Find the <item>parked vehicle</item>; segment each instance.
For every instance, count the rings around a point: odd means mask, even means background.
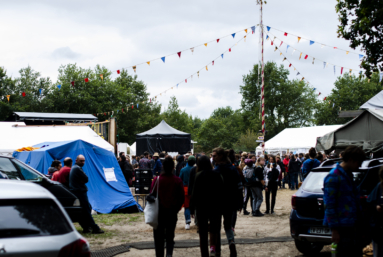
[[[320,167],[313,169],[306,178],[301,187],[292,197],[292,208],[290,216],[290,228],[291,236],[294,238],[297,249],[305,255],[311,255],[319,252],[323,249],[324,245],[330,245],[332,232],[330,228],[323,225],[324,211],[323,193],[324,179],[331,169],[335,167],[337,163],[341,162],[341,159],[336,159],[323,162]],[[367,197],[379,181],[379,170],[383,165],[383,159],[373,159],[364,161],[360,169],[354,173],[354,180],[357,184],[361,197],[362,208],[366,210],[365,206]],[[362,238],[362,240],[366,240],[367,245],[370,238]]]
[[[0,156],[0,172],[4,174],[11,180],[23,180],[32,182],[39,185],[43,187],[52,193],[58,200],[64,208],[70,217],[73,222],[77,222],[78,218],[81,213],[81,208],[80,203],[76,196],[74,195],[64,186],[61,183],[53,181],[49,179],[44,175],[39,172],[26,164],[12,157]]]
[[[64,209],[56,198],[47,190],[33,183],[22,181],[0,180],[0,256],[27,257],[31,256],[48,257],[58,256],[59,257],[69,256],[90,257],[90,250],[88,242],[78,233]]]

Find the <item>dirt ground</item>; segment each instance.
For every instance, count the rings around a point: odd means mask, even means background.
[[[153,241],[152,229],[144,223],[144,217],[141,212],[140,214],[128,214],[94,215],[96,222],[107,232],[102,235],[95,235],[85,234],[91,245],[91,250],[97,250],[131,242],[148,241]],[[276,215],[266,215],[263,217],[244,216],[241,212],[238,216],[235,230],[236,238],[250,238],[279,237],[290,236],[289,227],[289,216],[291,208],[291,197],[294,191],[284,189],[278,191],[276,205],[275,209]],[[269,243],[249,245],[237,245],[238,256],[282,256],[286,257],[291,256],[304,256],[297,251],[293,242],[288,242],[284,243]],[[175,240],[199,239],[195,225],[188,231],[185,230],[185,221],[182,209],[178,216]],[[174,256],[200,256],[199,248],[189,248],[187,249],[175,249]],[[131,251],[123,254],[118,255],[119,257],[128,256],[155,256],[154,250],[141,250],[131,249]],[[228,246],[222,246],[223,256],[229,256]],[[325,247],[321,256],[330,256],[329,247]],[[264,202],[261,208],[262,213],[266,210]],[[222,241],[226,238],[222,229]],[[77,229],[81,232],[81,227]]]

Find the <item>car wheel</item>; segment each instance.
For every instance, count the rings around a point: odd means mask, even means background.
[[[322,250],[324,246],[323,244],[315,243],[308,242],[302,241],[295,239],[295,244],[297,249],[302,253],[309,256],[313,254],[317,254],[318,253]]]

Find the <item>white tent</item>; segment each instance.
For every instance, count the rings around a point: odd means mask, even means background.
[[[136,142],[134,142],[130,147],[130,156],[135,155],[136,155]]]
[[[117,144],[118,154],[118,156],[120,152],[124,152],[125,154],[127,153],[127,149],[129,146],[129,144],[127,143],[121,142]]]
[[[278,154],[282,155],[288,152],[304,153],[308,153],[309,149],[316,146],[317,138],[336,130],[343,125],[330,125],[328,126],[302,127],[303,128],[289,128],[285,129],[281,132],[269,140],[265,142],[265,151],[270,154]],[[258,155],[262,153],[262,148],[260,145],[256,150],[256,154]]]
[[[359,108],[361,109],[375,109],[375,110],[379,109],[383,109],[383,90],[380,92],[365,103]]]
[[[54,142],[74,140],[80,139],[105,149],[114,153],[114,147],[95,133],[92,129],[87,126],[19,126],[21,125],[15,126],[9,122],[0,122],[0,155],[11,156],[15,150],[24,147],[32,146],[44,142]]]

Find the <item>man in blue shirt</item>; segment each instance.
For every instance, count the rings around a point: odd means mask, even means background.
[[[158,176],[159,176],[162,170],[162,163],[159,158],[159,154],[156,152],[155,154],[154,152],[153,158],[155,162],[153,169],[153,177]]]
[[[188,157],[187,163],[188,165],[182,169],[181,169],[180,173],[180,177],[183,182],[184,186],[185,194],[184,211],[186,226],[185,224],[185,229],[188,230],[190,229],[191,218],[190,214],[189,203],[190,197],[188,194],[188,188],[189,184],[190,172],[193,166],[195,165],[196,161],[195,157],[192,155]]]

